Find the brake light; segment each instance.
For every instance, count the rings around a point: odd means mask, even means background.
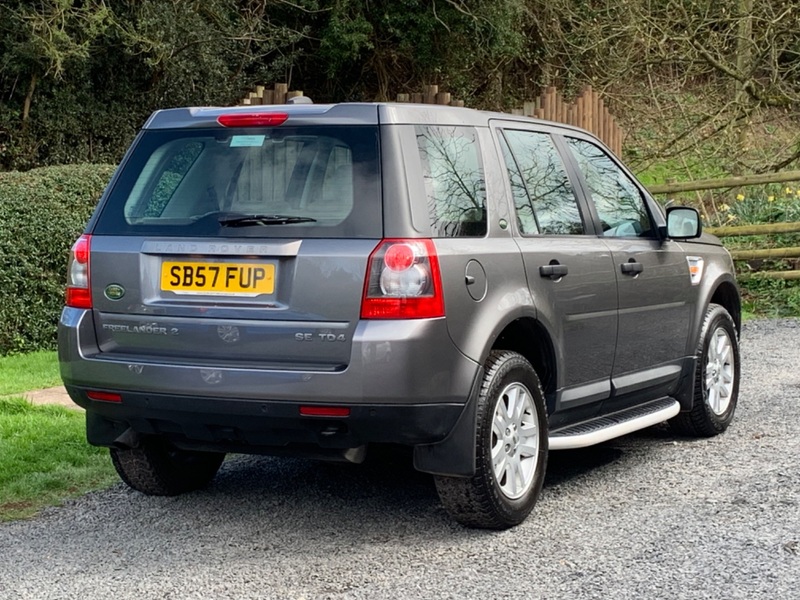
[[[361,319],[412,319],[441,317],[445,314],[438,257],[431,239],[388,239],[382,241],[371,254],[369,259],[361,310]]]
[[[66,291],[66,306],[76,308],[92,308],[92,302],[90,284],[90,257],[91,235],[81,235],[72,247],[68,267],[68,275]]]
[[[277,126],[283,124],[288,118],[288,113],[270,112],[253,113],[234,113],[222,115],[217,118],[218,123],[226,127],[262,127]]]

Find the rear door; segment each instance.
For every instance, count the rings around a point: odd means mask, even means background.
[[[650,210],[642,192],[634,181],[608,152],[591,140],[568,136],[563,139],[577,167],[581,187],[585,190],[593,216],[602,231],[602,240],[613,256],[613,266],[619,289],[619,315],[618,340],[612,375],[615,400],[604,405],[604,411],[608,412],[636,403],[643,397],[651,397],[668,393],[680,373],[693,312],[689,267],[683,250],[676,242],[658,239],[656,214]]]
[[[497,130],[498,140],[505,162],[516,213],[517,242],[522,254],[529,287],[541,321],[556,341],[558,358],[558,388],[552,426],[562,421],[593,416],[611,392],[610,380],[616,343],[617,323],[617,285],[611,251],[594,233],[592,221],[579,199],[550,133],[526,128],[519,123]]]
[[[236,129],[225,128],[152,130],[144,132],[92,229],[92,282],[95,325],[100,352],[123,359],[166,360],[176,363],[297,369],[340,370],[347,366],[359,312],[367,259],[383,232],[377,126],[291,126],[291,119],[280,127]]]

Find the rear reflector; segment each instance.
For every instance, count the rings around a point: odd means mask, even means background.
[[[301,416],[313,416],[336,417],[346,417],[350,415],[350,407],[311,406],[300,406],[299,410]]]
[[[226,127],[262,127],[277,126],[283,124],[288,118],[288,113],[270,112],[263,112],[259,113],[233,113],[219,116],[217,120],[220,124]]]
[[[119,403],[122,402],[122,398],[120,394],[100,391],[88,391],[87,396],[89,399],[98,401]]]

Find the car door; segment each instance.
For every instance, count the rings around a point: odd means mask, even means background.
[[[638,402],[642,399],[668,394],[679,376],[690,328],[692,314],[689,266],[683,250],[676,242],[660,239],[655,213],[648,204],[643,191],[608,152],[592,140],[568,135],[562,139],[577,169],[581,187],[584,191],[594,220],[602,232],[600,238],[611,252],[618,285],[618,339],[612,373],[613,397],[603,408],[603,412],[610,412]]]
[[[495,130],[506,167],[516,215],[516,241],[521,251],[530,290],[536,306],[538,318],[555,340],[558,365],[557,389],[551,410],[551,427],[597,414],[601,402],[611,394],[610,380],[616,343],[617,321],[617,285],[611,251],[594,233],[593,225],[579,199],[550,133],[526,128],[524,124],[513,123]]]

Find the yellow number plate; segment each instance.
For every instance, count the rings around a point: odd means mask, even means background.
[[[275,268],[274,264],[238,263],[213,263],[164,261],[161,268],[161,290],[184,294],[229,294],[255,296],[261,294],[272,294],[274,290]]]

